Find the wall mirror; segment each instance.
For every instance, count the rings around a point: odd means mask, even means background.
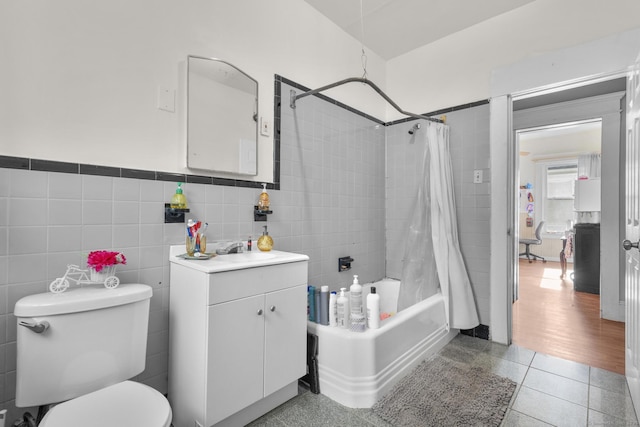
[[[257,175],[258,106],[258,82],[238,68],[228,62],[218,59],[189,55],[187,63],[187,164],[188,168],[245,175]]]

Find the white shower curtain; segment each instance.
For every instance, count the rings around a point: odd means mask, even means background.
[[[453,184],[453,177],[449,149],[449,127],[443,124],[428,123],[426,127],[426,144],[423,171],[423,180],[418,191],[417,204],[410,229],[410,235],[407,241],[399,301],[398,311],[416,303],[433,294],[434,278],[433,263],[446,304],[445,306],[450,327],[461,329],[472,329],[480,324],[469,278],[459,246]],[[416,250],[415,243],[424,247],[431,243],[431,252],[427,248]],[[425,258],[416,259],[416,255]]]

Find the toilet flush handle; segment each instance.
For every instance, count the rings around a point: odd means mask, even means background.
[[[19,325],[26,327],[36,333],[42,333],[48,329],[50,325],[48,321],[38,322],[36,321],[30,322],[20,320]]]

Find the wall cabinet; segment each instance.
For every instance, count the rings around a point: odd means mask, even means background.
[[[300,261],[210,273],[192,269],[185,263],[171,263],[170,312],[169,398],[174,414],[174,427],[184,427],[222,425],[243,425],[267,412],[297,394],[297,380],[306,374],[306,296],[307,262],[305,255]]]

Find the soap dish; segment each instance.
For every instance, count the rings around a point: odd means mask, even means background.
[[[190,256],[186,253],[182,254],[176,256],[179,258],[181,258],[189,260],[206,260],[216,256],[216,254],[214,253],[207,253],[201,254],[198,256],[194,255]]]

